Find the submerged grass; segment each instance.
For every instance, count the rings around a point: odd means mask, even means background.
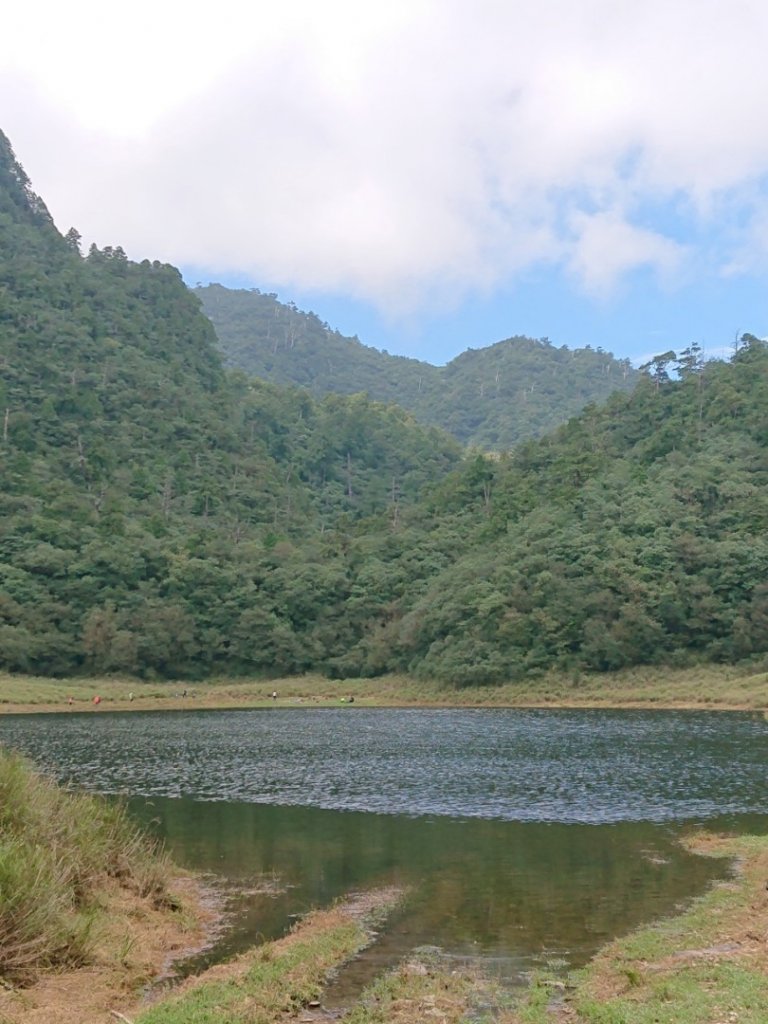
[[[510,1021],[526,1024],[651,1024],[763,1024],[768,1018],[768,892],[768,837],[721,838],[701,836],[690,843],[695,852],[736,858],[740,870],[731,882],[719,884],[679,916],[658,923],[608,945],[588,966],[571,978],[572,988],[566,1004],[553,1005],[548,998],[546,978],[534,985]]]
[[[398,902],[401,893],[385,892],[378,899],[368,896],[362,901],[312,913],[297,924],[292,932],[284,938],[260,946],[232,962],[213,969],[191,983],[187,989],[152,1008],[138,1018],[138,1024],[274,1024],[319,999],[327,979],[337,968],[370,942],[373,936],[372,925],[380,921],[384,913]]]
[[[0,978],[29,981],[43,968],[78,965],[88,960],[94,940],[94,927],[103,908],[104,886],[114,884],[160,903],[167,898],[168,862],[127,818],[122,808],[91,796],[67,792],[33,770],[30,764],[18,755],[0,750]]]
[[[444,1024],[459,1024],[470,1021],[474,1024],[491,1024],[502,1019],[509,997],[494,983],[477,970],[464,966],[448,967],[439,954],[417,950],[410,958],[396,969],[378,979],[364,991],[358,1003],[343,1016],[343,1024],[422,1024],[433,1019]]]
[[[606,946],[589,965],[566,980],[544,972],[534,977],[524,995],[511,1001],[492,981],[472,969],[446,967],[439,957],[415,958],[375,982],[343,1019],[343,1024],[415,1024],[435,1018],[449,1024],[462,1022],[506,1024],[764,1024],[768,1019],[768,837],[719,837],[703,834],[692,838],[688,845],[696,853],[733,859],[738,868],[731,880],[716,885],[680,915],[646,927]]]

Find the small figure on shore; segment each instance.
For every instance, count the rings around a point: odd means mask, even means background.
[[[93,698],[93,703],[94,705],[98,705],[101,703],[101,699],[100,695],[95,695]]]
[[[273,691],[272,694],[272,699],[275,700],[277,699],[277,691]]]
[[[73,699],[71,695],[70,695],[67,702],[69,706],[72,706],[73,704]]]
[[[182,697],[185,698],[187,697],[187,688],[184,688],[184,689],[182,693]]]
[[[134,693],[131,691],[129,694],[129,701],[132,702],[133,702],[134,698]]]

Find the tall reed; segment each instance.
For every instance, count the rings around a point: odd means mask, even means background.
[[[68,792],[38,772],[20,755],[0,749],[0,975],[24,981],[45,967],[86,962],[92,949],[92,925],[104,906],[105,891],[118,885],[160,903],[168,899],[166,885],[169,869],[167,860],[127,817],[123,808],[98,797]]]

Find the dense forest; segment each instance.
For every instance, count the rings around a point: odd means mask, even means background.
[[[214,674],[272,674],[318,670],[337,676],[375,675],[396,669],[464,685],[509,679],[557,667],[574,673],[646,663],[680,664],[760,658],[768,649],[768,346],[747,334],[729,362],[702,362],[696,347],[655,358],[632,390],[592,405],[548,436],[522,442],[505,455],[464,455],[454,439],[394,406],[360,395],[318,397],[223,369],[211,324],[175,269],[158,263],[131,263],[119,247],[81,253],[76,230],[60,236],[4,137],[0,134],[0,664],[6,669],[44,674],[126,672],[141,676],[205,678]]]
[[[337,608],[337,573],[325,569],[324,551],[335,528],[375,514],[393,522],[432,483],[461,461],[460,447],[447,435],[415,423],[405,411],[357,396],[313,400],[309,395],[223,372],[212,328],[174,268],[156,263],[131,263],[120,248],[92,249],[83,259],[75,230],[61,237],[3,137],[0,141],[0,471],[2,475],[0,542],[0,659],[7,668],[47,672],[121,670],[168,674],[274,667],[274,640],[301,618],[313,595]]]
[[[514,337],[485,348],[468,350],[443,367],[382,352],[333,331],[313,313],[305,313],[258,290],[232,290],[216,284],[194,288],[215,328],[226,365],[275,383],[304,387],[313,395],[365,393],[377,400],[397,403],[411,412],[418,421],[446,429],[462,443],[493,451],[503,451],[526,439],[541,436],[566,421],[591,402],[601,402],[617,390],[630,390],[639,375],[626,360],[617,360],[609,353],[587,347],[573,350],[524,337]]]

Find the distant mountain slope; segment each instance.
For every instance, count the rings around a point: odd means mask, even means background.
[[[330,329],[313,313],[302,312],[293,305],[280,302],[275,295],[254,290],[233,290],[217,284],[192,289],[203,304],[203,310],[213,323],[226,364],[272,382],[306,388],[314,395],[367,393],[376,400],[396,403],[412,411],[422,389],[430,389],[440,378],[438,367],[413,359],[389,355]]]
[[[591,407],[545,438],[519,446],[511,456],[465,464],[431,499],[434,508],[466,512],[468,500],[486,515],[486,525],[460,546],[457,560],[432,576],[415,601],[377,637],[377,648],[361,646],[374,667],[385,649],[389,665],[456,682],[499,681],[545,671],[555,665],[572,671],[575,686],[581,670],[613,670],[642,663],[692,664],[698,661],[731,662],[750,657],[765,671],[768,635],[768,343],[745,334],[730,363],[702,361],[696,347],[655,358],[631,395],[616,395],[602,407]],[[343,666],[353,675],[361,670],[357,652],[348,652]]]
[[[602,401],[616,391],[630,391],[639,376],[628,363],[600,350],[556,348],[547,341],[516,336],[482,349],[470,349],[443,367],[382,352],[333,331],[313,313],[305,313],[257,290],[232,290],[216,284],[194,289],[215,328],[226,364],[276,383],[303,386],[314,394],[367,392],[374,399],[401,404],[420,421],[445,428],[463,443],[493,450],[507,449],[527,438],[540,436],[562,423],[590,403]]]

